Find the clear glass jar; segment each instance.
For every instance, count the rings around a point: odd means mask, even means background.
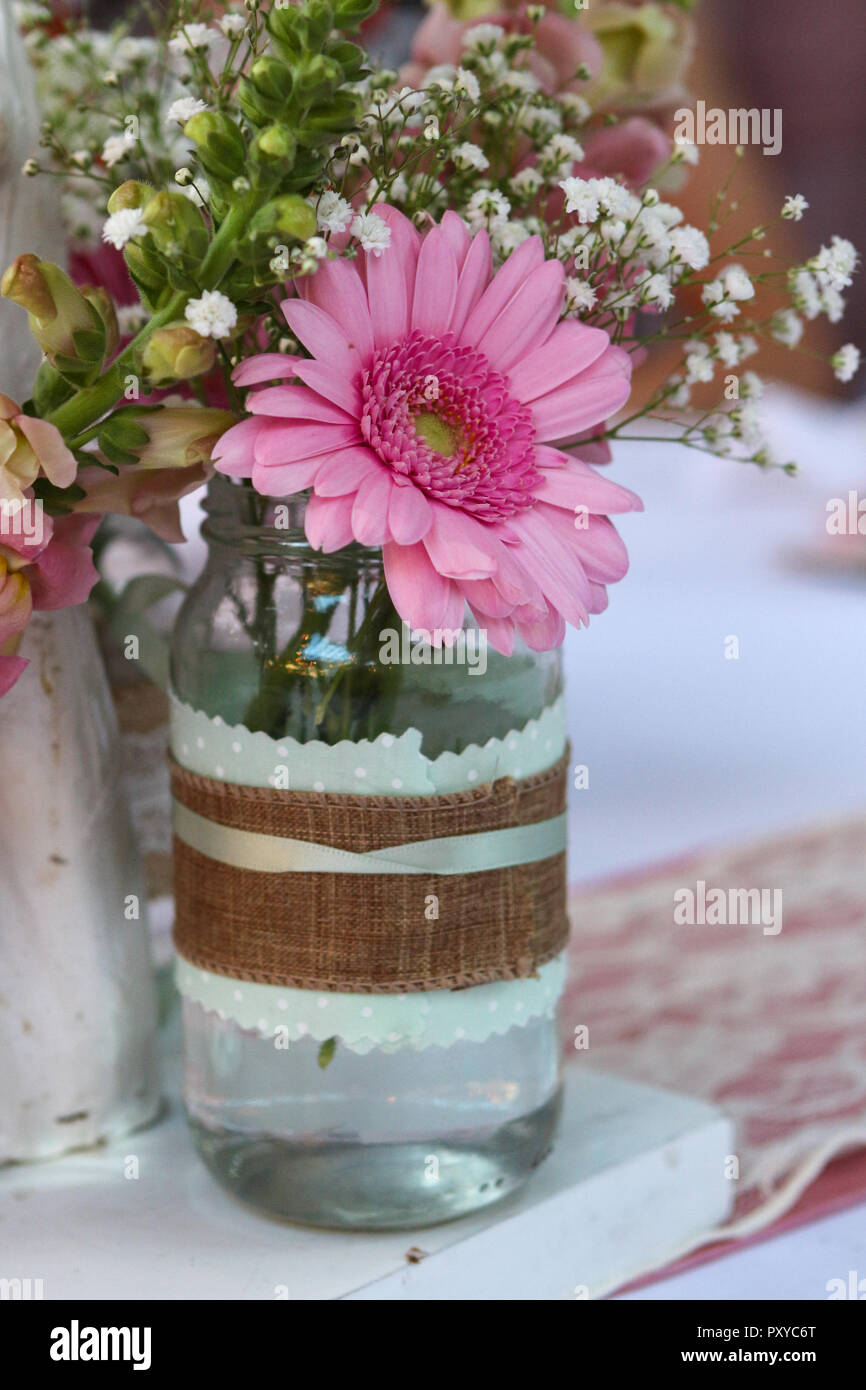
[[[186,1106],[197,1148],[210,1170],[230,1191],[267,1212],[308,1224],[369,1229],[410,1226],[447,1220],[497,1200],[520,1185],[551,1149],[560,1103],[560,1069],[555,1000],[510,1027],[423,1045],[366,1039],[362,1050],[338,1033],[328,1040],[304,1035],[280,1051],[268,1031],[213,1008],[187,991],[184,1004]],[[219,477],[210,486],[203,532],[210,550],[206,566],[179,613],[171,651],[175,719],[181,705],[225,731],[328,745],[420,730],[424,757],[432,760],[505,738],[556,707],[561,693],[558,655],[521,649],[508,659],[486,650],[485,666],[386,664],[380,659],[381,633],[401,626],[383,583],[380,553],[353,546],[328,556],[313,551],[303,536],[303,498],[281,502],[258,497],[246,484]],[[510,981],[459,991],[470,1009],[490,998],[489,1010],[518,998],[512,991],[532,982]],[[441,991],[421,998],[433,1026]]]

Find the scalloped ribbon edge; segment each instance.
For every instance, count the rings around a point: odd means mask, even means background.
[[[176,980],[180,995],[214,1014],[264,1038],[284,1037],[290,1044],[308,1036],[318,1043],[336,1037],[357,1054],[364,1054],[374,1049],[390,1052],[403,1048],[449,1047],[463,1041],[479,1043],[540,1018],[553,1018],[564,985],[566,972],[565,952],[541,967],[536,977],[486,984],[459,991],[442,990],[402,995],[339,994],[292,989],[235,979],[207,972],[179,957],[176,964]]]
[[[463,791],[503,776],[526,777],[545,770],[560,758],[566,743],[565,704],[562,696],[521,728],[512,730],[502,739],[492,738],[482,746],[473,743],[459,753],[445,752],[433,760],[422,753],[422,732],[414,727],[397,736],[385,732],[375,739],[329,745],[319,741],[301,743],[291,738],[276,740],[263,732],[252,733],[241,725],[230,725],[193,708],[171,694],[171,749],[176,760],[191,772],[248,786],[287,785],[298,791],[417,796]]]

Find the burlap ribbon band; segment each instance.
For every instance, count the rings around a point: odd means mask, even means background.
[[[406,798],[288,791],[238,785],[204,777],[172,764],[172,789],[175,802],[175,938],[179,954],[200,968],[236,978],[289,987],[341,992],[398,993],[467,986],[528,976],[561,951],[568,933],[565,909],[565,819],[566,755],[548,771],[521,780],[507,778],[461,793]]]

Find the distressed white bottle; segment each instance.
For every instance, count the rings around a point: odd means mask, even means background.
[[[155,1052],[156,1004],[141,873],[121,790],[117,728],[104,671],[85,608],[35,614],[18,650],[31,663],[0,703],[0,1054],[0,1162],[45,1158],[121,1135],[152,1120],[159,1106]]]

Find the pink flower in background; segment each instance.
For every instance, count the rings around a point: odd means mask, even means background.
[[[33,610],[51,610],[74,606],[85,601],[98,577],[89,545],[99,521],[98,517],[65,517],[56,520],[44,515],[42,519],[42,536],[37,540],[31,539],[0,523],[0,697],[14,685],[28,663],[14,653],[21,634],[29,622]]]
[[[559,262],[546,260],[538,236],[525,241],[494,276],[487,233],[471,237],[460,218],[450,212],[423,238],[404,215],[382,204],[373,210],[390,228],[390,247],[382,253],[326,262],[283,307],[290,328],[311,354],[311,360],[272,353],[249,359],[234,373],[237,384],[248,386],[282,377],[301,381],[257,390],[247,401],[252,415],[222,435],[214,454],[220,472],[251,478],[258,491],[275,497],[313,488],[306,514],[306,533],[313,547],[332,552],[354,541],[383,548],[386,580],[398,614],[416,630],[460,629],[467,601],[497,650],[511,652],[516,631],[535,650],[560,643],[566,621],[579,626],[607,605],[606,585],[626,573],[627,553],[606,513],[640,509],[640,500],[559,447],[619,410],[630,393],[630,361],[603,331],[574,321],[561,321],[565,274]]]
[[[600,43],[588,30],[580,28],[575,21],[550,9],[536,22],[528,17],[528,5],[504,3],[501,10],[492,5],[490,13],[476,16],[466,21],[455,18],[446,5],[438,0],[418,27],[413,38],[410,61],[401,70],[401,81],[421,89],[428,69],[443,64],[460,64],[464,50],[464,37],[468,31],[482,23],[499,25],[506,33],[532,34],[536,45],[523,60],[548,95],[567,89],[579,91],[587,84],[574,78],[578,68],[584,65],[592,77],[602,67],[603,55]]]

